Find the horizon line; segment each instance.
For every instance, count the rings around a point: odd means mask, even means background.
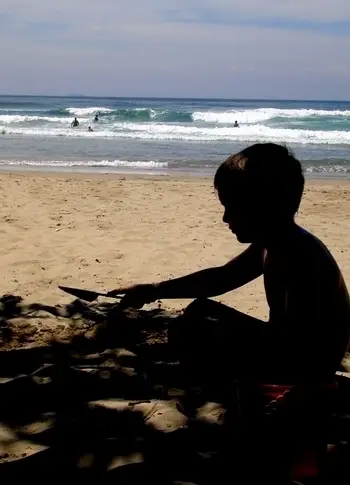
[[[251,98],[238,97],[236,98],[203,96],[199,97],[183,96],[163,96],[159,97],[155,96],[117,96],[76,94],[58,95],[40,94],[0,94],[0,97],[24,97],[31,98],[35,97],[48,98],[79,98],[102,99],[134,99],[157,100],[192,100],[233,101],[285,101],[292,102],[290,101],[327,102],[342,102],[346,103],[350,102],[350,99],[314,99],[292,98],[269,98],[265,97]]]

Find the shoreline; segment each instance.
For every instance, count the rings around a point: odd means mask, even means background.
[[[120,178],[122,177],[143,179],[156,178],[160,180],[171,179],[173,180],[198,179],[202,180],[213,179],[216,170],[201,171],[187,170],[182,169],[150,170],[120,168],[111,170],[107,168],[95,167],[81,168],[61,167],[58,169],[54,167],[18,166],[0,166],[0,177],[4,174],[16,174],[25,176],[34,174],[39,177],[43,176],[64,177],[81,177],[86,179],[90,178]],[[327,184],[338,183],[350,183],[350,174],[345,175],[336,173],[318,174],[305,172],[304,174],[306,183],[323,183]]]

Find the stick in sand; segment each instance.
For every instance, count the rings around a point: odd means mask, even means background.
[[[115,292],[105,293],[87,290],[62,286],[58,286],[61,290],[72,295],[77,297],[78,298],[86,301],[91,302],[95,300],[100,296],[108,297],[118,299],[120,299],[124,296],[120,294],[118,295],[113,293]]]

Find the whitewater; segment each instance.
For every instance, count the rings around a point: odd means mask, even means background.
[[[0,99],[0,168],[13,167],[37,169],[119,171],[145,170],[151,173],[167,173],[171,171],[187,171],[200,174],[212,173],[221,161],[229,154],[257,142],[271,142],[287,144],[301,160],[307,173],[322,176],[348,176],[350,172],[350,102],[278,101],[119,98],[55,97],[2,97]],[[79,127],[72,129],[71,122],[75,116],[79,119]],[[94,122],[95,114],[99,114],[99,122]],[[88,132],[89,125],[93,128],[94,132]],[[233,127],[237,120],[239,128]]]

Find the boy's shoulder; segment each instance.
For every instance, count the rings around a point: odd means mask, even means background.
[[[332,256],[330,251],[322,240],[304,228],[300,226],[296,226],[296,229],[291,240],[291,249],[293,249],[293,252],[300,252],[300,254],[312,257],[322,256],[329,257],[334,260],[333,256]]]
[[[323,270],[339,272],[340,271],[337,263],[330,251],[323,241],[313,234],[301,226],[297,226],[296,230],[290,241],[289,248],[289,258],[291,262],[297,266],[303,265],[304,269],[312,267],[322,272]]]

